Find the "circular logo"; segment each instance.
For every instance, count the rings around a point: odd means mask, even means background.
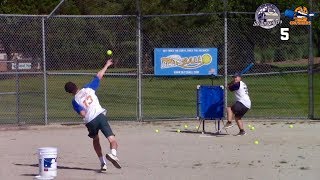
[[[212,60],[212,58],[210,54],[205,54],[203,55],[202,56],[202,60],[203,64],[206,64],[204,65],[209,64],[210,64]]]
[[[275,5],[268,3],[267,4],[263,4],[258,7],[255,14],[255,19],[254,26],[259,26],[266,29],[270,29],[281,23],[280,17],[281,15],[279,10]]]

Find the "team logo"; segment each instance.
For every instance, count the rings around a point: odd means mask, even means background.
[[[42,170],[46,171],[49,171],[50,168],[56,168],[56,158],[44,158],[43,168],[45,168]]]
[[[171,55],[166,57],[162,57],[161,60],[161,69],[169,68],[180,67],[186,69],[193,69],[198,68],[202,66],[209,65],[212,61],[213,57],[209,54],[205,53],[206,54],[195,56],[186,57],[182,57],[179,55]]]
[[[266,29],[270,29],[276,26],[277,25],[282,23],[283,22],[279,19],[281,15],[279,10],[275,5],[268,3],[265,4],[263,4],[258,7],[255,13],[255,20],[253,26],[259,26]]]
[[[311,21],[309,21],[309,18],[315,15],[312,13],[309,14],[308,10],[307,8],[303,6],[300,6],[296,8],[295,9],[294,11],[289,9],[288,8],[285,12],[285,16],[291,19],[293,19],[293,21],[290,21],[290,25],[311,25]]]

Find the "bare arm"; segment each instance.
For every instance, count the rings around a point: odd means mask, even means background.
[[[107,60],[107,61],[103,68],[97,73],[97,77],[101,80],[103,77],[103,76],[107,70],[109,66],[111,66],[113,64],[112,59],[111,59]]]
[[[80,114],[82,118],[85,118],[86,113],[83,109],[81,112],[80,110]]]

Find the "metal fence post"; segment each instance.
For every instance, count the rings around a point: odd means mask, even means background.
[[[44,86],[44,113],[45,125],[49,124],[48,123],[48,116],[47,99],[47,80],[46,63],[46,48],[45,27],[45,17],[42,17],[42,40],[43,62],[43,70]]]
[[[227,0],[224,0],[224,81],[225,86],[224,90],[225,108],[225,116],[226,114],[226,110],[228,103],[228,97],[227,93],[228,93],[227,89],[228,79],[228,68],[227,70],[228,64],[228,38],[227,33],[228,29],[227,22],[228,24],[227,15]]]
[[[309,119],[314,119],[314,97],[313,74],[313,66],[314,62],[313,51],[313,39],[312,22],[309,27],[309,54],[308,71],[308,77],[309,95],[309,116],[308,114]],[[312,0],[309,0],[310,12],[312,9]]]
[[[42,17],[42,40],[43,60],[43,67],[44,85],[44,106],[45,110],[44,114],[45,118],[45,125],[48,125],[48,107],[47,94],[47,80],[46,63],[46,45],[45,28],[45,19],[49,19],[58,9],[63,3],[66,0],[60,0],[59,4],[52,10],[48,16],[44,17]]]
[[[137,7],[137,44],[138,62],[137,66],[138,70],[137,89],[137,96],[138,104],[137,111],[138,116],[137,119],[138,121],[142,121],[142,73],[143,75],[142,68],[142,54],[141,35],[141,15],[140,4],[140,0],[138,0],[136,1]]]
[[[19,68],[19,62],[18,58],[15,58],[15,70],[16,86],[15,85],[16,89],[16,112],[17,124],[20,125],[21,125],[20,110],[20,85]]]

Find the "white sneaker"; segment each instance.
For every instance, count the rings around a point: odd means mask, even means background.
[[[107,165],[105,164],[101,164],[101,167],[100,172],[106,172],[107,170]]]
[[[117,158],[118,157],[111,154],[106,154],[106,158],[117,168],[120,169],[121,167],[119,163],[119,159]]]

